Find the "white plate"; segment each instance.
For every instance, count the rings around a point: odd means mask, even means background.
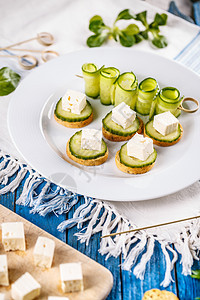
[[[173,86],[178,88],[182,95],[194,97],[198,99],[199,93],[200,77],[191,71],[179,64],[153,53],[149,53],[132,49],[118,48],[98,48],[96,49],[87,49],[62,56],[45,64],[31,72],[21,83],[12,98],[9,109],[8,118],[9,131],[17,148],[27,162],[42,175],[60,185],[81,194],[102,199],[119,201],[144,200],[163,196],[177,191],[192,184],[199,179],[200,167],[199,153],[200,149],[200,113],[190,114],[182,113],[180,120],[184,130],[183,138],[178,144],[167,148],[156,147],[158,154],[156,164],[150,172],[140,175],[131,175],[123,173],[117,169],[114,160],[115,153],[120,147],[120,143],[108,143],[110,153],[107,163],[97,167],[86,167],[75,164],[67,158],[65,151],[67,140],[78,130],[66,128],[56,123],[53,117],[53,109],[58,100],[68,88],[84,91],[84,84],[82,79],[77,78],[74,74],[80,74],[82,64],[86,62],[93,62],[99,65],[114,66],[119,68],[121,72],[132,71],[136,74],[139,80],[149,76],[156,78],[161,86]],[[88,127],[101,129],[101,119],[112,107],[102,106],[99,100],[90,100],[94,110],[94,120]]]

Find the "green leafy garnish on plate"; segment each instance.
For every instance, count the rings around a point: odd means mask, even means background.
[[[117,17],[114,22],[112,27],[105,25],[105,24],[101,16],[97,15],[93,16],[89,22],[89,30],[95,33],[87,39],[87,45],[90,47],[99,47],[110,38],[112,38],[117,42],[126,47],[130,47],[144,40],[150,40],[153,46],[158,48],[162,48],[166,47],[168,43],[166,39],[160,32],[159,26],[164,26],[167,22],[167,15],[163,13],[161,14],[156,13],[154,19],[152,23],[148,24],[147,17],[147,11],[143,11],[135,15],[130,9],[125,9],[119,13]],[[141,30],[137,24],[133,23],[122,29],[117,26],[116,23],[121,20],[131,20],[140,21],[143,26],[143,30]]]
[[[17,87],[19,82],[21,78],[21,76],[13,71],[13,70],[7,67],[4,67],[0,69],[0,96],[4,96],[9,94],[13,92],[16,88]]]

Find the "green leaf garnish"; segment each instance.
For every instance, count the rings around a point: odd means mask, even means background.
[[[147,17],[147,11],[143,11],[143,12],[137,14],[135,19],[142,22],[143,25],[147,28],[148,28]]]
[[[134,24],[131,24],[129,25],[124,29],[121,31],[127,35],[135,35],[139,33],[139,28],[138,26]]]
[[[115,21],[115,23],[119,20],[127,20],[134,19],[136,17],[133,12],[129,9],[124,9],[126,10],[121,11],[118,15]]]
[[[9,94],[15,90],[18,85],[19,82],[21,78],[21,76],[13,71],[13,70],[7,67],[4,67],[0,69],[0,96],[4,96]]]
[[[104,30],[105,25],[102,18],[100,16],[96,15],[90,19],[89,26],[90,31],[94,32],[94,33],[98,34],[102,32],[102,30]]]
[[[99,47],[104,43],[108,36],[108,33],[107,35],[103,34],[98,34],[90,36],[87,40],[87,45],[90,47]]]
[[[87,39],[87,45],[90,47],[98,47],[102,45],[109,37],[113,38],[116,42],[120,42],[122,46],[129,47],[133,46],[135,44],[139,43],[143,40],[149,40],[149,32],[151,32],[153,36],[151,43],[158,48],[162,48],[166,47],[168,43],[166,39],[163,35],[159,34],[160,32],[159,26],[166,25],[167,19],[167,14],[160,14],[156,13],[154,19],[152,23],[148,24],[147,19],[147,11],[143,11],[135,15],[130,9],[125,9],[119,13],[113,25],[113,27],[109,27],[105,25],[101,16],[97,15],[93,16],[90,20],[89,25],[89,30],[95,33]],[[140,29],[137,24],[130,24],[125,28],[121,29],[116,26],[116,22],[120,20],[130,20],[132,19],[141,22],[145,26],[145,30]]]
[[[167,40],[166,40],[165,36],[161,35],[157,35],[154,39],[153,37],[152,44],[158,48],[165,48],[168,44]]]
[[[126,47],[130,47],[134,45],[135,43],[135,37],[132,35],[127,35],[127,34],[122,32],[119,36],[119,40],[121,45]]]

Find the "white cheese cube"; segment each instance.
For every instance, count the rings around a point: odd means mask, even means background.
[[[11,293],[12,299],[17,300],[29,300],[34,299],[40,295],[41,287],[41,286],[27,271],[26,273],[22,275],[19,279],[12,284],[11,289]]]
[[[128,105],[123,102],[112,109],[112,120],[116,123],[121,126],[125,129],[132,125],[136,117],[136,112],[131,109]]]
[[[0,255],[0,286],[7,286],[9,285],[8,272],[7,260],[7,256],[5,255]]]
[[[177,118],[169,111],[162,113],[154,116],[153,127],[160,133],[164,136],[169,134],[177,130],[179,122]]]
[[[92,150],[96,150],[100,151],[101,150],[102,142],[102,132],[101,130],[91,129],[82,129],[81,146],[82,149]]]
[[[154,150],[153,147],[153,143],[152,139],[142,136],[144,135],[138,134],[137,133],[128,141],[127,146],[127,155],[138,159],[144,161],[152,154]]]
[[[2,293],[0,293],[0,300],[5,300],[5,295]]]
[[[54,256],[55,242],[49,238],[43,237],[39,236],[41,237],[38,237],[34,250],[33,254],[34,256],[34,262],[36,266],[39,266],[43,268],[50,268],[52,264],[53,256]]]
[[[4,248],[5,251],[16,250],[20,250],[25,251],[26,248],[25,243],[24,227],[22,222],[11,222],[7,223],[2,223],[2,241]]]
[[[75,114],[80,114],[83,109],[85,108],[86,104],[86,95],[80,92],[79,92],[72,90],[67,90],[67,91],[63,97],[62,98],[62,109],[66,111],[69,111]]]
[[[69,298],[65,297],[54,296],[50,296],[49,295],[48,300],[69,300]]]
[[[83,279],[81,263],[66,263],[60,265],[60,272],[61,286],[64,293],[70,292],[83,291]]]

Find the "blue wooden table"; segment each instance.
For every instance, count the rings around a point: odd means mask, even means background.
[[[154,254],[147,266],[145,276],[143,281],[136,279],[132,272],[122,270],[121,265],[123,261],[123,257],[115,258],[112,257],[105,261],[105,256],[100,255],[98,251],[100,240],[100,234],[94,235],[90,241],[89,246],[79,243],[74,235],[77,231],[76,227],[74,227],[64,233],[58,232],[57,227],[61,222],[67,218],[70,218],[79,204],[72,208],[68,214],[64,214],[58,217],[52,213],[44,217],[42,217],[36,214],[34,215],[29,213],[30,209],[29,208],[16,205],[16,200],[19,196],[23,187],[23,182],[14,193],[9,193],[0,197],[0,203],[21,216],[30,221],[71,246],[108,268],[113,273],[114,283],[113,288],[108,297],[107,300],[115,299],[116,300],[141,300],[144,293],[146,291],[153,288],[160,288],[159,284],[161,283],[164,277],[165,263],[165,259],[159,245],[156,245]],[[173,276],[174,282],[166,289],[173,292],[178,296],[180,300],[191,300],[198,296],[200,297],[200,281],[193,279],[189,276],[185,277],[181,273],[180,256],[173,272]],[[200,268],[200,263],[195,262],[193,269]]]

